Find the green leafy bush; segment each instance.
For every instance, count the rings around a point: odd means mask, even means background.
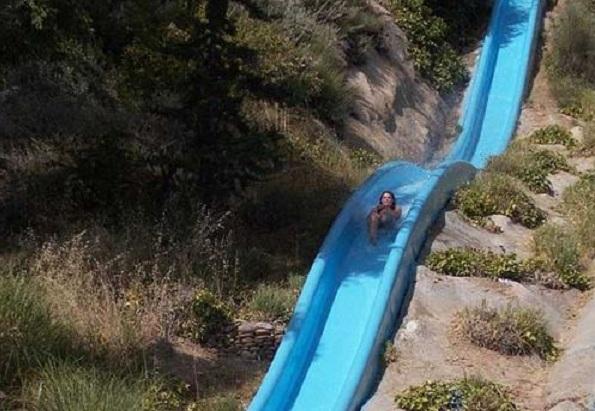
[[[274,21],[296,49],[306,53],[308,65],[301,68],[305,71],[314,70],[317,77],[316,87],[309,94],[308,107],[312,108],[324,119],[334,124],[340,124],[347,114],[350,101],[350,95],[345,85],[344,70],[345,58],[339,46],[343,36],[340,24],[344,24],[346,29],[351,27],[349,23],[343,20],[353,11],[351,5],[344,2],[338,3],[333,3],[314,1],[296,1],[288,2],[281,0],[263,0],[255,2],[254,6],[261,14]],[[251,25],[247,30],[254,30]]]
[[[417,70],[441,91],[449,91],[457,84],[467,79],[468,74],[461,58],[448,42],[449,28],[444,19],[435,15],[433,11],[424,0],[389,0],[388,5],[394,15],[397,23],[406,33],[409,41],[409,52]]]
[[[192,300],[187,318],[185,322],[182,326],[182,332],[186,335],[202,343],[209,343],[216,342],[218,335],[224,328],[232,323],[232,318],[230,309],[219,299],[209,291],[204,289],[197,292]]]
[[[503,278],[519,281],[527,278],[530,274],[527,269],[521,262],[517,261],[515,254],[499,254],[489,251],[467,248],[452,248],[446,250],[433,252],[427,257],[426,262],[427,267],[439,273],[452,276],[465,277],[471,276],[476,277]]]
[[[158,378],[148,382],[148,393],[143,402],[143,411],[241,411],[244,409],[240,401],[230,394],[220,394],[208,395],[207,397],[196,400],[196,393],[192,391],[190,385],[179,379],[170,377],[166,381],[162,378]]]
[[[561,144],[569,148],[573,148],[577,145],[577,141],[574,139],[569,131],[558,125],[551,125],[546,127],[539,129],[535,131],[529,136],[529,140],[534,143],[541,144]]]
[[[469,339],[474,344],[509,355],[525,355],[536,354],[544,359],[556,359],[559,350],[555,347],[553,338],[548,334],[542,312],[534,310],[508,306],[502,309],[489,308],[484,300],[481,306],[473,308],[466,308],[458,314],[456,321],[457,328],[464,337]]]
[[[477,411],[514,411],[518,409],[511,399],[506,389],[500,385],[478,378],[466,378],[450,382],[429,381],[419,386],[411,387],[404,392],[396,396],[395,401],[397,406],[407,411],[435,411],[454,410]]]
[[[498,173],[484,173],[471,182],[460,189],[455,193],[454,202],[457,208],[466,216],[476,221],[488,216],[496,214],[502,214],[510,217],[513,221],[529,228],[535,228],[544,223],[546,219],[546,214],[536,206],[532,199],[526,195],[514,180],[508,176]]]
[[[511,146],[504,154],[500,156],[492,157],[487,167],[487,171],[504,173],[516,178],[525,183],[530,190],[537,193],[552,193],[551,183],[547,178],[548,174],[556,173],[558,171],[570,171],[571,169],[563,155],[549,150],[539,150],[530,145],[519,142],[515,142]]]

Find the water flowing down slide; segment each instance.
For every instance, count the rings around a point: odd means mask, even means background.
[[[322,411],[359,409],[372,390],[377,377],[382,349],[392,334],[415,268],[416,260],[429,228],[455,189],[473,177],[477,168],[483,167],[490,156],[500,154],[506,147],[514,131],[526,85],[541,14],[542,0],[495,0],[493,13],[473,79],[466,97],[465,108],[461,122],[462,132],[445,161],[435,169],[429,170],[404,162],[392,162],[381,167],[353,194],[335,221],[309,273],[286,333],[260,388],[249,407],[249,411]],[[367,238],[366,216],[383,190],[393,190],[403,208],[403,217],[397,229],[380,237],[378,245],[370,245]]]

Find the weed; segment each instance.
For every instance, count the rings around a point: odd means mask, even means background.
[[[33,369],[55,358],[62,358],[73,354],[73,345],[74,334],[66,325],[56,320],[48,309],[46,297],[40,288],[31,281],[4,276],[0,276],[0,387],[4,388],[19,381]]]
[[[514,411],[518,409],[512,401],[506,389],[500,385],[478,378],[466,378],[450,382],[428,381],[419,386],[411,387],[402,393],[397,395],[395,399],[397,406],[407,411],[433,411],[454,410],[477,411]]]
[[[214,295],[208,291],[203,289],[196,293],[190,305],[190,309],[187,315],[187,319],[182,326],[182,332],[186,335],[201,343],[213,344],[216,343],[220,333],[233,322],[230,309],[220,300]]]
[[[475,344],[508,355],[523,355],[536,354],[542,358],[550,360],[555,359],[558,354],[558,349],[554,346],[554,341],[547,331],[543,314],[537,310],[514,307],[510,305],[503,309],[489,308],[484,300],[479,307],[465,309],[458,314],[456,321],[456,328],[461,334]]]
[[[478,277],[501,278],[506,278],[518,281],[528,278],[530,274],[522,263],[518,262],[515,254],[496,254],[494,252],[468,248],[453,248],[443,251],[432,252],[427,258],[425,264],[431,269],[442,274],[463,277],[471,276]]]
[[[247,309],[250,316],[254,317],[261,320],[276,321],[288,321],[304,281],[304,277],[299,275],[290,275],[286,284],[261,284],[257,287],[248,303]]]
[[[562,9],[553,31],[553,43],[547,58],[549,77],[553,92],[559,103],[564,113],[587,120],[591,120],[595,114],[595,89],[595,35],[592,28],[595,24],[595,9],[589,0],[580,0],[569,3]]]
[[[527,196],[511,177],[498,173],[492,173],[484,172],[472,182],[459,189],[455,195],[454,202],[456,206],[463,214],[472,219],[479,220],[490,215],[501,214],[508,216],[515,222],[519,223],[529,228],[535,228],[544,223],[546,219],[546,215],[541,209],[537,208],[531,198]]]
[[[148,385],[143,378],[124,378],[108,374],[92,369],[88,369],[78,366],[58,363],[48,365],[42,369],[34,382],[29,383],[25,390],[25,403],[29,404],[33,409],[41,411],[96,411],[100,410],[109,411],[113,410],[142,411],[151,410],[150,405],[152,401]]]
[[[581,255],[580,246],[580,240],[573,228],[565,228],[551,223],[540,228],[533,237],[535,250],[538,256],[543,256],[550,269],[554,270],[562,282],[570,287],[584,290],[590,288],[590,280],[583,272],[583,268],[580,262]]]
[[[389,0],[388,5],[394,15],[397,23],[406,32],[410,42],[409,51],[417,70],[441,91],[449,91],[456,85],[466,80],[468,75],[465,67],[460,57],[448,42],[448,26],[445,20],[435,15],[430,7],[424,1],[416,0]]]
[[[529,145],[522,142],[515,142],[511,146],[504,154],[500,156],[492,157],[487,167],[487,171],[504,173],[516,178],[525,183],[530,190],[537,193],[552,193],[551,183],[547,178],[548,174],[552,174],[558,171],[570,171],[571,169],[564,156],[549,150],[538,150]]]
[[[551,125],[546,127],[539,129],[533,132],[529,137],[529,141],[539,144],[560,144],[565,146],[569,148],[577,147],[577,141],[574,139],[569,131],[558,125]]]
[[[382,363],[384,367],[386,367],[392,363],[396,362],[397,360],[397,350],[395,345],[390,341],[386,341],[383,348],[382,357]]]

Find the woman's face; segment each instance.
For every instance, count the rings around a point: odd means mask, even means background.
[[[388,206],[392,206],[393,205],[393,201],[392,196],[388,193],[384,193],[382,196],[381,203],[382,201],[382,205]]]

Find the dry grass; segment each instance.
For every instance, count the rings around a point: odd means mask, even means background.
[[[547,57],[549,77],[552,90],[563,112],[570,115],[588,120],[592,120],[595,115],[595,35],[592,28],[595,23],[595,8],[590,0],[578,0],[567,3],[562,9],[553,31],[553,41]]]
[[[239,268],[236,253],[232,248],[232,238],[224,223],[224,218],[215,216],[203,206],[198,206],[191,217],[192,224],[186,224],[166,210],[158,222],[150,226],[141,217],[131,217],[129,226],[117,237],[99,225],[90,224],[88,230],[60,238],[56,237],[43,241],[32,235],[25,242],[24,246],[31,255],[24,265],[26,271],[33,281],[44,289],[52,315],[70,326],[89,352],[108,359],[112,363],[134,366],[144,352],[160,337],[168,338],[177,331],[182,310],[190,299],[195,289],[207,287],[222,299],[234,294]]]
[[[89,351],[101,355],[107,355],[112,362],[126,364],[134,358],[136,353],[149,345],[152,340],[157,337],[164,326],[160,320],[167,308],[161,305],[167,304],[167,299],[163,300],[156,295],[140,307],[129,306],[120,294],[121,290],[116,289],[106,276],[110,269],[109,265],[93,259],[91,244],[85,240],[84,232],[63,243],[52,241],[45,243],[33,259],[30,272],[38,283],[45,289],[52,314],[71,326]]]
[[[294,164],[306,161],[308,166],[313,166],[341,179],[349,186],[354,187],[360,184],[374,169],[379,164],[375,162],[367,164],[360,161],[354,161],[348,148],[339,141],[333,130],[307,112],[302,110],[283,107],[276,103],[271,103],[263,101],[251,101],[245,105],[245,109],[250,118],[262,128],[275,130],[287,137],[289,161]]]
[[[524,355],[535,354],[545,359],[555,359],[558,351],[554,345],[554,340],[548,333],[543,314],[537,310],[514,307],[510,305],[502,309],[488,307],[484,300],[480,307],[466,308],[457,315],[455,329],[463,336],[475,344],[508,355]]]

